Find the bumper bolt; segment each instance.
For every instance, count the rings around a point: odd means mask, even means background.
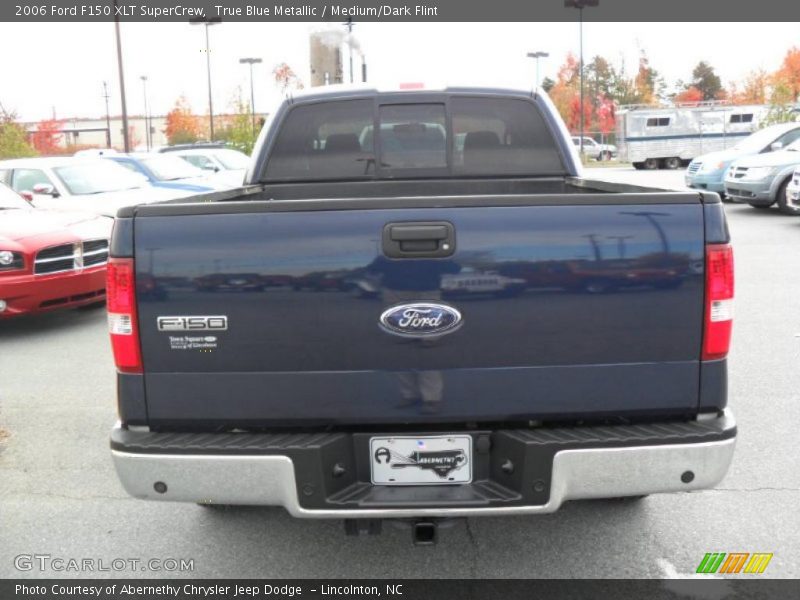
[[[311,496],[314,494],[315,490],[313,485],[311,484],[306,484],[302,486],[302,491],[305,496]]]
[[[693,481],[695,476],[693,472],[691,471],[685,471],[681,476],[681,480],[683,483],[687,483],[687,484]]]
[[[332,474],[334,478],[337,478],[342,476],[347,472],[345,467],[340,463],[336,463],[333,467]]]
[[[545,489],[545,482],[542,480],[535,480],[533,484],[533,488],[535,492],[543,492]]]
[[[512,474],[514,471],[514,466],[513,462],[509,459],[505,459],[507,460],[501,465],[501,469],[504,473],[508,474]]]
[[[155,482],[153,487],[156,492],[160,494],[163,494],[167,492],[167,486],[164,482],[158,481],[156,482]]]

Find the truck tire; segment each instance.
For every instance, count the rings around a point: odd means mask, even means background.
[[[748,203],[751,207],[757,209],[761,210],[765,210],[771,208],[772,205],[758,204]]]
[[[649,158],[644,161],[644,169],[649,170],[655,170],[660,168],[661,161],[659,159]]]
[[[788,205],[787,200],[786,193],[788,185],[791,179],[791,177],[785,180],[778,189],[778,197],[777,201],[780,212],[785,215],[794,216],[800,215],[800,209]]]
[[[674,170],[681,167],[681,161],[679,157],[670,157],[663,160],[666,169]]]
[[[642,162],[633,162],[632,165],[636,170],[642,170],[644,167],[644,163]]]

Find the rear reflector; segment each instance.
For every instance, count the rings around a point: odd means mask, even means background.
[[[728,354],[731,336],[733,313],[734,281],[733,252],[730,244],[708,245],[706,249],[706,300],[702,360],[711,360],[723,358]]]
[[[136,373],[142,373],[142,367],[135,299],[135,280],[133,259],[127,258],[110,258],[107,267],[107,285],[106,289],[109,331],[116,365],[121,372]]]

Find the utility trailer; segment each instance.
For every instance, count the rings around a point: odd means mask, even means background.
[[[676,169],[686,165],[694,158],[703,154],[728,148],[760,128],[770,108],[764,105],[749,105],[735,106],[720,102],[701,102],[688,105],[679,104],[669,107],[657,107],[641,105],[621,106],[617,113],[617,143],[621,160],[630,162],[638,169]]]

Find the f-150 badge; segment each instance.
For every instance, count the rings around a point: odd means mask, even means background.
[[[456,308],[447,305],[435,303],[414,303],[397,305],[386,310],[380,315],[380,325],[386,332],[406,337],[428,337],[442,335],[454,331],[462,325],[462,315]]]
[[[161,316],[157,317],[157,326],[159,331],[180,331],[227,330],[227,316],[221,315],[215,316]]]

